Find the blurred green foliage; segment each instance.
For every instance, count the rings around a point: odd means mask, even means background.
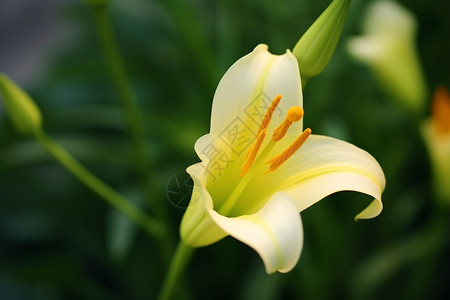
[[[388,187],[383,195],[384,211],[374,220],[354,222],[353,216],[369,203],[370,199],[355,193],[345,192],[330,196],[302,213],[305,233],[304,250],[297,267],[288,274],[266,275],[260,258],[250,248],[230,238],[197,251],[187,271],[186,281],[179,285],[178,297],[189,299],[366,299],[444,299],[448,293],[449,249],[449,207],[440,207],[432,197],[428,157],[418,133],[418,120],[412,118],[380,91],[367,69],[352,61],[346,53],[343,41],[349,36],[359,34],[364,8],[369,1],[354,0],[336,53],[323,73],[309,82],[304,92],[305,124],[316,133],[338,137],[367,150],[379,161],[385,172]],[[153,165],[151,176],[157,187],[152,201],[167,206],[172,224],[169,229],[173,238],[178,237],[178,227],[184,210],[171,205],[167,197],[167,185],[170,179],[198,160],[192,147],[197,138],[208,132],[213,93],[220,77],[232,63],[261,43],[267,43],[274,54],[293,47],[303,33],[328,5],[330,1],[294,0],[270,1],[143,0],[111,1],[110,14],[134,89],[141,104],[148,131],[149,156]],[[100,200],[48,156],[33,140],[23,137],[13,129],[4,110],[0,105],[0,299],[151,299],[155,297],[167,267],[167,261],[161,258],[154,240]],[[47,58],[25,84],[19,81],[37,103],[42,113],[46,131],[94,173],[145,210],[148,206],[134,168],[129,138],[125,134],[123,119],[94,27],[91,11],[84,1],[66,0],[26,12],[22,16],[50,13],[56,25],[65,28],[58,36],[62,41],[47,49]],[[442,84],[450,87],[449,2],[437,0],[399,1],[416,15],[419,25],[418,47],[430,89]],[[1,44],[14,45],[18,35],[34,29],[23,18],[9,26],[9,39],[2,38]],[[18,50],[26,52],[26,45],[17,44]],[[8,72],[1,64],[0,71]]]

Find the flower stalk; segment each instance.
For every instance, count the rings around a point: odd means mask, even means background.
[[[45,150],[62,165],[73,175],[103,199],[123,213],[152,236],[162,239],[165,235],[165,228],[159,221],[149,218],[146,214],[120,194],[106,184],[90,172],[77,161],[63,148],[51,139],[45,132],[42,126],[42,116],[39,109],[29,95],[5,74],[0,74],[0,93],[4,102],[12,122],[16,129],[23,134],[33,135]]]
[[[171,298],[177,282],[180,277],[183,273],[196,249],[187,245],[182,241],[180,241],[176,249],[164,281],[158,297],[159,300],[167,300]]]
[[[63,148],[55,142],[42,130],[38,130],[35,134],[35,137],[42,147],[55,159],[73,175],[103,199],[131,219],[132,221],[143,229],[152,236],[160,238],[165,234],[164,226],[160,222],[150,218],[142,211],[123,196],[107,185],[90,172],[77,161]]]
[[[107,11],[108,5],[108,1],[99,1],[88,1],[92,8],[94,13],[94,18],[100,41],[104,52],[105,58],[111,72],[112,79],[122,107],[125,123],[134,147],[135,165],[143,181],[147,198],[150,202],[152,208],[162,221],[166,221],[166,217],[165,206],[153,201],[155,197],[157,189],[153,182],[153,178],[151,177],[152,163],[149,158],[146,142],[146,135],[143,116],[137,100],[134,93],[119,49]]]

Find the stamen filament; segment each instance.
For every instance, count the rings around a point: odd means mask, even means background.
[[[311,134],[311,130],[312,129],[308,128],[306,130],[302,132],[298,138],[284,151],[279,155],[266,162],[266,164],[270,164],[269,169],[265,174],[269,173],[275,170],[280,166],[294,154],[303,144],[309,136]]]

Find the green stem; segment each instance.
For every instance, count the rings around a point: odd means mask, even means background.
[[[108,0],[92,0],[87,2],[89,2],[94,12],[94,18],[101,44],[105,55],[106,61],[110,69],[114,85],[117,91],[118,97],[121,103],[127,130],[133,144],[134,155],[136,167],[142,181],[146,197],[151,208],[161,223],[164,223],[164,228],[166,233],[170,232],[171,223],[168,216],[166,203],[162,203],[152,200],[161,194],[151,175],[153,166],[147,151],[146,136],[144,121],[139,105],[132,88],[122,57],[120,53],[107,10],[109,2]],[[160,248],[162,260],[167,261],[171,258],[168,255],[172,250],[174,246],[174,240],[171,234],[166,234],[164,237],[160,236],[158,247]]]
[[[163,284],[158,297],[159,300],[166,300],[170,299],[175,288],[175,284],[177,283],[178,279],[184,271],[186,267],[194,252],[195,248],[189,246],[180,241],[174,254]]]
[[[147,151],[147,147],[145,138],[146,136],[144,121],[139,104],[134,93],[121,55],[117,44],[109,17],[107,13],[107,3],[102,5],[92,5],[97,29],[107,63],[110,69],[113,81],[121,103],[128,132],[133,142],[136,166],[144,183],[146,194],[149,200],[154,197],[156,188],[150,175],[152,166]],[[164,205],[159,205],[153,203],[152,207],[162,220],[166,220]]]
[[[88,187],[110,204],[127,216],[135,223],[144,229],[151,235],[160,238],[165,235],[165,230],[163,225],[159,222],[150,218],[142,211],[137,207],[129,202],[126,198],[111,188],[91,173],[79,163],[64,149],[48,137],[44,131],[39,130],[35,132],[35,137],[45,150],[59,162],[72,174]]]

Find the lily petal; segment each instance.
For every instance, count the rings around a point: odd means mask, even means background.
[[[190,175],[194,182],[194,185],[190,202],[188,207],[183,217],[180,228],[180,235],[184,242],[190,246],[199,247],[208,245],[216,242],[228,235],[216,225],[211,218],[207,210],[213,208],[213,202],[211,197],[206,188],[206,177],[201,175],[204,170],[204,163],[198,163],[191,166],[186,170]]]
[[[204,136],[197,141],[195,148],[197,153],[206,167],[205,172],[208,177],[207,188],[211,195],[214,195],[214,205],[218,208],[231,192],[240,179],[241,167],[245,160],[247,151],[256,137],[261,120],[274,97],[278,95],[282,95],[282,100],[273,114],[272,119],[267,129],[270,134],[282,123],[288,110],[293,106],[302,106],[302,97],[300,77],[297,60],[288,49],[284,55],[274,55],[269,52],[267,45],[260,44],[251,53],[243,57],[230,67],[221,80],[216,91],[213,102],[210,134]],[[302,130],[302,121],[293,124],[287,134],[295,134]],[[270,141],[268,137],[263,143],[262,148]]]
[[[286,188],[291,183],[297,181],[302,183],[287,188],[286,192],[295,199],[298,209],[301,211],[312,205],[330,194],[340,191],[355,191],[367,194],[375,198],[370,205],[355,217],[355,219],[364,219],[376,217],[382,210],[381,195],[385,187],[385,179],[383,171],[376,160],[367,152],[349,143],[340,140],[325,136],[313,135],[308,139],[303,148],[291,162],[284,172],[285,176],[289,178],[285,184]],[[295,175],[294,170],[297,168],[300,172]]]
[[[239,179],[240,168],[245,158],[243,154],[242,157],[236,157],[226,141],[215,134],[206,134],[198,139],[195,145],[195,150],[202,162],[201,168],[197,168],[196,174],[199,178],[203,178],[204,183],[203,184],[209,194],[214,196],[214,200],[213,200],[215,208],[220,207],[234,188]],[[190,173],[189,168],[187,173]]]
[[[211,128],[210,133],[224,135],[224,131],[237,122],[241,122],[245,124],[249,133],[254,135],[267,108],[275,96],[282,95],[282,100],[272,118],[271,128],[269,125],[268,132],[272,132],[283,120],[289,108],[293,106],[302,106],[302,97],[300,77],[297,60],[288,49],[284,55],[274,55],[268,52],[268,45],[260,44],[249,54],[243,57],[230,67],[221,80],[214,95],[211,120]],[[301,121],[294,125],[301,131]]]
[[[250,195],[264,199],[264,195],[274,193],[275,189],[284,191],[296,202],[297,210],[300,212],[327,196],[338,191],[355,191],[367,194],[375,198],[373,202],[355,218],[362,219],[372,218],[378,215],[382,209],[381,194],[385,187],[385,179],[382,169],[374,158],[367,152],[351,144],[334,138],[317,135],[311,135],[302,147],[283,165],[274,172],[264,175],[258,175],[255,182],[272,182],[265,187],[255,184],[248,188],[242,196],[244,199]],[[259,203],[253,210],[258,210],[263,204]],[[269,190],[274,187],[273,191]],[[269,176],[264,178],[261,176]]]
[[[247,215],[231,218],[225,217],[210,209],[208,211],[214,221],[226,232],[230,235],[253,248],[261,257],[265,265],[266,272],[270,274],[278,270],[283,273],[288,272],[295,266],[300,256],[303,243],[303,231],[300,216],[293,201],[286,193],[279,192],[274,194],[261,210],[255,214],[251,215]]]

